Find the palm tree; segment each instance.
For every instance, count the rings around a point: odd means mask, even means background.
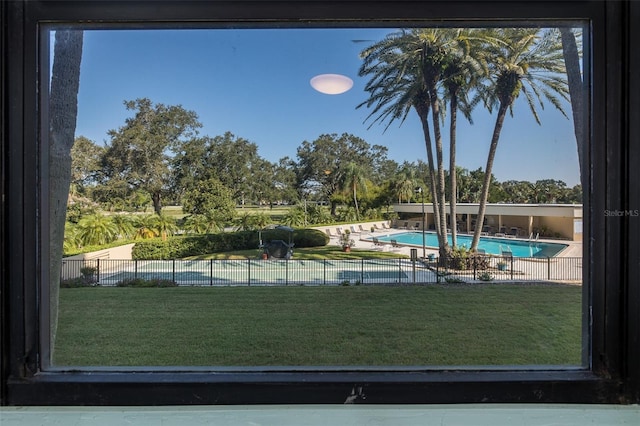
[[[423,130],[426,145],[432,203],[434,207],[434,217],[440,250],[446,251],[446,234],[442,232],[439,205],[441,200],[436,180],[432,145],[428,119],[430,108],[430,96],[423,75],[425,62],[421,54],[424,44],[415,30],[401,30],[386,37],[382,40],[363,50],[360,55],[363,60],[359,73],[360,76],[371,75],[370,79],[364,89],[370,93],[369,99],[357,106],[358,108],[365,106],[372,109],[366,119],[374,118],[371,124],[387,122],[385,130],[397,119],[402,124],[412,109],[418,114]]]
[[[579,164],[581,175],[581,183],[584,173],[584,159],[583,149],[586,131],[585,124],[586,120],[585,115],[585,104],[586,92],[580,64],[581,48],[581,44],[576,39],[576,35],[571,28],[561,27],[559,30],[561,36],[564,60],[567,70],[567,76],[573,116],[574,128],[576,139]]]
[[[135,230],[131,218],[128,216],[120,214],[116,214],[111,216],[111,220],[116,227],[117,228],[119,237],[127,239],[131,237],[135,234]]]
[[[508,28],[510,29],[490,30],[502,43],[486,47],[490,76],[489,84],[480,90],[480,95],[490,111],[497,107],[498,109],[486,165],[477,218],[477,224],[471,247],[472,251],[476,251],[484,219],[494,159],[500,135],[507,112],[513,113],[513,107],[518,96],[523,95],[537,123],[540,123],[536,108],[536,101],[542,105],[544,97],[547,100],[566,116],[557,95],[568,101],[568,87],[565,77],[565,68],[562,53],[562,47],[556,35],[551,32],[528,28]]]
[[[82,245],[96,245],[108,243],[117,239],[118,234],[118,230],[111,218],[100,214],[94,214],[92,215],[86,216],[80,220],[77,226],[77,237]]]
[[[159,237],[159,232],[156,227],[156,222],[155,215],[144,215],[146,216],[136,218],[136,225],[137,229],[135,237],[145,239]]]
[[[366,191],[366,181],[363,169],[355,162],[351,161],[346,165],[343,186],[345,189],[351,192],[353,197],[356,217],[356,221],[359,221],[359,209],[357,195],[357,188],[360,187]]]
[[[246,213],[242,215],[235,220],[236,226],[236,231],[252,231],[262,229],[271,223],[271,218],[266,214],[261,212],[259,213]]]
[[[404,196],[408,203],[414,191],[414,189],[417,185],[417,181],[415,168],[405,165],[395,181],[394,189],[397,192],[399,204]]]
[[[486,74],[486,67],[484,67],[480,58],[483,45],[489,40],[481,35],[478,30],[466,29],[455,29],[454,46],[447,50],[442,79],[442,85],[444,89],[444,98],[449,100],[450,138],[449,161],[449,182],[450,224],[453,248],[457,246],[457,187],[456,154],[457,111],[461,111],[467,120],[472,124],[471,111],[478,102],[471,102],[468,96]]]
[[[303,207],[296,205],[295,207],[291,208],[288,212],[284,217],[282,221],[284,224],[292,227],[297,226],[303,226],[305,219],[305,215]]]
[[[65,228],[63,246],[63,253],[66,253],[78,247],[79,243],[77,236],[77,229],[76,225],[72,223],[67,221],[65,224]]]
[[[154,224],[155,228],[164,241],[168,236],[173,235],[178,229],[175,218],[161,213],[161,214],[155,216]]]
[[[185,231],[197,234],[204,234],[214,232],[218,229],[214,221],[205,215],[199,214],[187,216],[184,221],[184,227]]]

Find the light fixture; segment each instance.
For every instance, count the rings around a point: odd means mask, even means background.
[[[341,94],[351,89],[353,85],[353,81],[349,78],[343,75],[337,74],[322,74],[314,77],[310,80],[311,86],[316,90],[322,93],[332,95]]]

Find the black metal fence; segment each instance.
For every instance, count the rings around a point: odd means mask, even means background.
[[[481,263],[470,265],[462,265],[454,259],[440,260],[436,258],[428,260],[400,258],[396,259],[323,260],[260,260],[256,259],[236,260],[124,260],[103,259],[83,260],[63,260],[61,281],[82,279],[94,285],[115,286],[124,281],[137,279],[152,280],[168,280],[183,286],[240,286],[263,285],[311,285],[398,284],[450,282],[516,281],[523,282],[580,282],[582,278],[582,258],[520,258],[486,257]]]

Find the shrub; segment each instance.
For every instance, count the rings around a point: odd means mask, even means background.
[[[485,271],[478,274],[478,279],[482,281],[491,281],[493,280],[493,276],[488,272]]]
[[[74,288],[91,287],[96,285],[95,281],[89,281],[83,277],[76,277],[78,278],[73,278],[61,280],[60,285],[61,288]]]
[[[448,266],[453,269],[462,270],[467,270],[471,269],[478,270],[486,270],[489,266],[489,261],[487,257],[480,254],[470,252],[464,247],[458,246],[453,249],[448,260]]]
[[[73,288],[88,287],[97,285],[97,276],[96,278],[97,269],[96,267],[88,266],[80,268],[81,277],[79,277],[61,280],[60,285],[61,288]]]
[[[158,279],[154,278],[150,279],[136,278],[131,278],[127,279],[124,279],[116,283],[116,287],[125,287],[148,288],[159,288],[176,287],[178,286],[176,282],[171,280],[163,279]]]
[[[226,232],[213,234],[193,235],[174,237],[166,241],[159,239],[152,239],[136,243],[132,251],[132,259],[159,260],[174,259],[220,252],[257,249],[259,244],[258,231],[240,231],[238,232]],[[321,231],[312,229],[296,229],[293,234],[293,240],[296,248],[325,246],[330,238]],[[262,232],[262,241],[277,240],[288,241],[290,232],[274,229]]]

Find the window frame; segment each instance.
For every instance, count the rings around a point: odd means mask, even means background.
[[[449,1],[439,0],[407,1],[372,0],[334,1],[125,1],[26,1],[0,2],[1,46],[8,54],[2,65],[2,167],[3,185],[2,224],[1,351],[0,404],[5,405],[160,405],[197,404],[309,404],[354,402],[407,404],[430,403],[534,403],[639,403],[640,395],[640,248],[636,236],[640,235],[640,217],[605,218],[604,210],[632,210],[640,208],[639,143],[640,127],[639,82],[631,77],[640,74],[640,59],[632,54],[635,41],[640,43],[640,31],[630,24],[640,19],[640,4],[630,0],[610,1],[565,0],[532,2],[528,0]],[[41,201],[47,174],[39,165],[44,152],[39,148],[41,111],[38,65],[42,24],[88,23],[95,26],[137,23],[150,27],[182,22],[185,26],[228,25],[320,26],[363,25],[373,21],[418,22],[450,20],[471,23],[572,20],[583,19],[590,21],[592,47],[589,70],[592,74],[591,114],[591,142],[587,147],[588,169],[584,218],[585,264],[583,306],[585,368],[530,367],[377,369],[225,369],[113,369],[62,371],[41,369],[41,359],[46,350],[40,339],[41,300],[48,266],[42,259],[42,235],[46,235],[46,204]]]

